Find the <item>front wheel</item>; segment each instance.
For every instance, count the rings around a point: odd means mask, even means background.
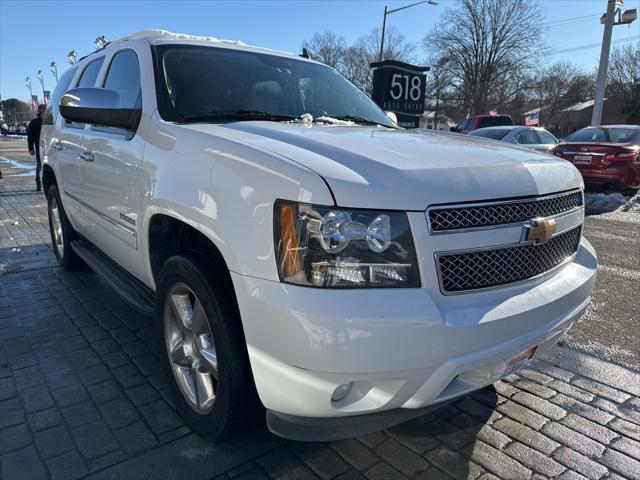
[[[213,268],[197,263],[187,256],[174,256],[167,261],[159,274],[156,293],[156,318],[164,348],[163,362],[167,371],[178,411],[192,429],[215,440],[220,440],[230,437],[246,427],[255,405],[255,395],[244,338],[236,305],[229,288]]]
[[[63,208],[58,189],[56,185],[52,185],[47,192],[48,217],[53,250],[57,261],[59,265],[67,269],[74,269],[82,262],[73,250],[70,243],[77,238],[77,234],[70,223]]]

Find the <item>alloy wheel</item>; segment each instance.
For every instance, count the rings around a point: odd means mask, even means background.
[[[60,213],[60,209],[58,205],[55,195],[51,198],[50,212],[50,216],[52,224],[53,241],[53,245],[57,252],[59,258],[62,258],[64,253],[64,235],[62,225],[62,221]]]
[[[192,409],[202,415],[209,413],[215,404],[219,376],[217,354],[209,322],[201,303],[195,294],[186,284],[176,283],[170,289],[165,301],[164,310],[164,320],[165,344],[167,353],[173,374],[183,396]]]

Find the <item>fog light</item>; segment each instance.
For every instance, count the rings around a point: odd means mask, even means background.
[[[334,391],[332,395],[332,401],[339,401],[345,398],[349,392],[351,388],[352,384],[352,382],[348,382],[350,383],[345,383],[338,386]]]

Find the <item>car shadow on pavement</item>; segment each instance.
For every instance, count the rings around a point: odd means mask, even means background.
[[[492,445],[488,426],[499,398],[492,386],[404,424],[360,437],[324,443],[289,442],[268,432],[263,419],[254,429],[228,442],[215,444],[192,433],[172,407],[174,402],[160,363],[161,349],[151,318],[142,316],[129,307],[87,267],[71,272],[57,267],[49,243],[0,248],[0,262],[6,270],[0,277],[0,376],[6,389],[0,389],[0,404],[4,401],[0,427],[16,430],[32,428],[36,438],[52,432],[51,446],[62,442],[59,438],[74,438],[64,445],[72,450],[58,458],[75,457],[77,463],[39,457],[36,452],[50,444],[36,443],[28,434],[10,445],[0,442],[0,455],[5,455],[3,468],[11,472],[20,465],[30,464],[32,479],[49,469],[52,477],[71,478],[76,474],[99,473],[105,478],[163,478],[169,470],[182,479],[203,466],[190,460],[196,454],[205,458],[207,479],[228,472],[226,479],[246,471],[241,478],[335,478],[417,478],[464,478],[480,476],[482,460],[471,460],[478,440]],[[46,413],[54,419],[50,424],[32,423]]]
[[[278,456],[288,458],[288,463],[299,470],[287,476],[304,478],[307,469],[324,479],[351,472],[353,478],[413,478],[421,474],[430,479],[451,478],[474,478],[484,471],[475,461],[476,442],[482,440],[482,448],[500,441],[491,434],[501,435],[487,426],[500,415],[493,413],[499,399],[493,385],[471,395],[418,418],[383,431],[375,432],[356,438],[323,443],[315,442],[288,442]],[[270,468],[274,468],[270,461],[258,459],[258,464],[271,476]]]

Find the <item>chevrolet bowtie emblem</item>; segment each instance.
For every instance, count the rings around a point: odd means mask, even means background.
[[[525,240],[530,241],[537,245],[545,243],[552,238],[556,231],[556,223],[554,219],[538,218],[532,219],[530,225],[525,226],[526,231],[525,234]]]

